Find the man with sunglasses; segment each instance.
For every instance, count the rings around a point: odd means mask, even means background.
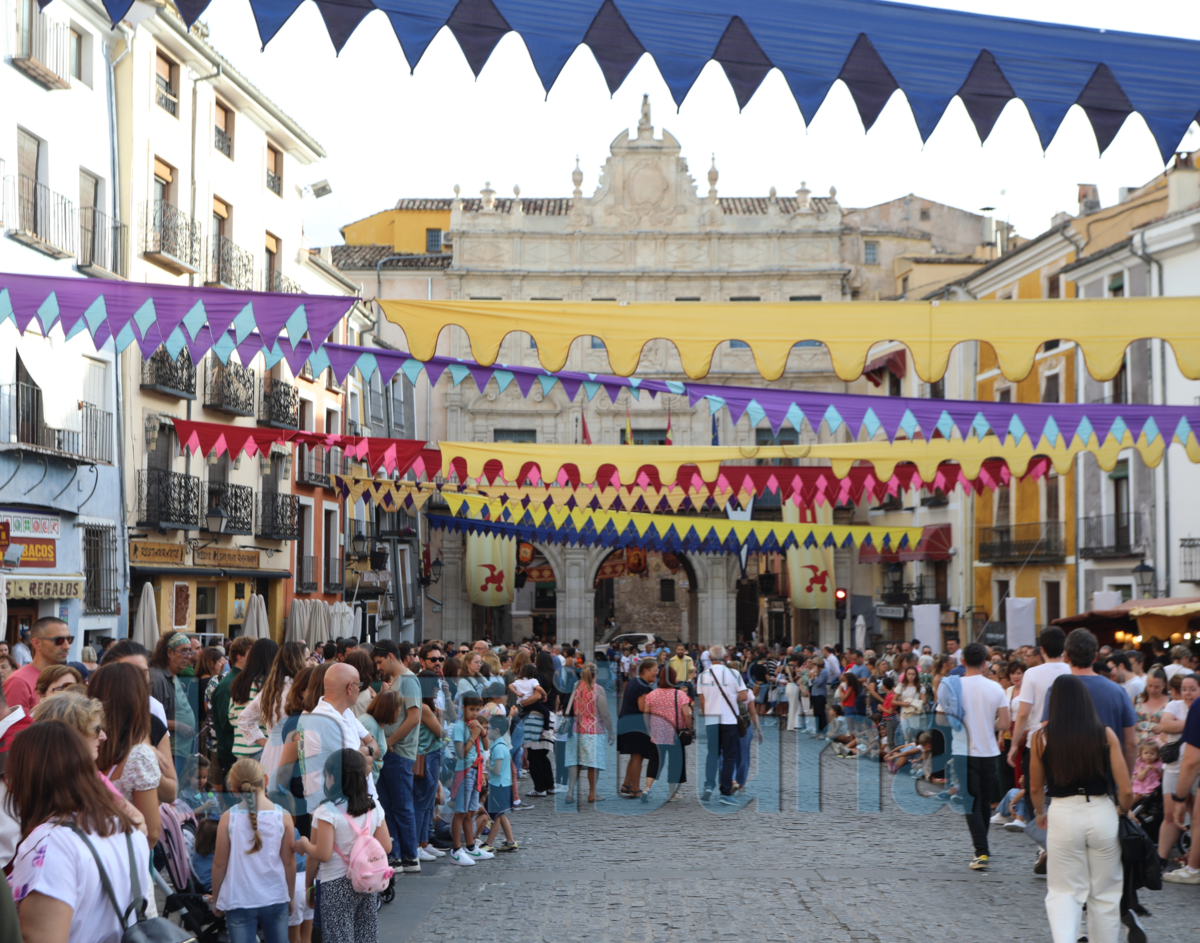
[[[6,752],[16,734],[32,723],[32,713],[40,698],[36,690],[36,685],[39,674],[45,668],[65,663],[70,645],[74,640],[66,623],[56,617],[45,617],[35,622],[32,627],[30,642],[33,660],[10,675],[3,685],[4,698],[11,709],[22,708],[25,715],[10,727],[0,744],[0,752]]]

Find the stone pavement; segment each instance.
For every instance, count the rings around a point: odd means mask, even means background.
[[[658,807],[616,798],[615,755],[602,779],[605,802],[576,809],[555,798],[528,800],[535,808],[511,817],[521,849],[468,869],[441,861],[423,865],[423,874],[398,876],[396,900],[380,911],[380,943],[655,943],[660,940],[844,943],[899,943],[951,939],[957,943],[1050,940],[1044,909],[1045,882],[1031,874],[1036,848],[1024,835],[991,829],[991,871],[979,874],[966,869],[973,853],[963,818],[935,801],[917,798],[907,777],[901,778],[903,808],[937,810],[928,815],[904,812],[892,794],[892,776],[876,764],[820,754],[819,811],[797,811],[799,794],[812,809],[819,791],[812,785],[816,764],[806,752],[815,741],[783,739],[773,726],[756,752],[752,802],[737,810],[697,801],[695,761],[703,758],[703,743],[690,749],[686,800]],[[1150,943],[1195,941],[1200,888],[1166,885],[1161,892],[1142,892],[1142,901],[1155,915],[1145,921]],[[807,763],[796,765],[796,744]]]

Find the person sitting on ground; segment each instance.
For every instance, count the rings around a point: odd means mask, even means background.
[[[1018,786],[1009,790],[1002,799],[995,814],[990,818],[990,824],[1004,826],[1006,830],[1012,831],[1023,830],[1027,825],[1020,813],[1021,803],[1025,797],[1024,776],[1022,776]]]
[[[831,703],[828,707],[828,721],[824,734],[827,739],[832,742],[835,755],[842,757],[857,756],[857,741],[854,735],[849,730],[841,705]]]

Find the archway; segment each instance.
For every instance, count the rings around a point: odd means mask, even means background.
[[[593,596],[592,614],[597,641],[628,632],[646,632],[669,642],[681,641],[690,643],[698,639],[699,591],[696,568],[687,556],[670,552],[628,547],[607,552],[597,560],[592,576]]]
[[[558,583],[558,575],[562,570],[560,557],[555,548],[527,543],[518,544],[518,565],[513,602],[510,614],[510,643],[529,638],[542,642],[557,642],[558,624],[558,594],[561,588]]]

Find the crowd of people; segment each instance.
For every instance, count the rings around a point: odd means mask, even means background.
[[[1165,665],[1151,664],[1141,652],[1099,648],[1090,631],[1047,628],[1034,646],[1005,650],[951,642],[944,654],[911,642],[890,643],[877,652],[828,646],[700,648],[654,642],[608,651],[596,666],[574,645],[407,642],[340,640],[310,650],[303,642],[237,638],[211,648],[185,633],[164,632],[153,652],[126,638],[68,664],[69,628],[46,617],[22,641],[24,663],[6,674],[0,706],[0,857],[18,908],[0,897],[0,927],[49,943],[106,943],[117,938],[127,904],[153,919],[160,899],[195,921],[222,921],[231,943],[308,943],[315,925],[328,941],[374,941],[380,896],[386,900],[397,877],[438,859],[468,868],[519,849],[517,813],[550,796],[568,806],[618,799],[658,804],[682,799],[691,746],[704,739],[696,792],[701,803],[738,807],[751,789],[752,747],[767,725],[827,742],[833,756],[884,765],[889,775],[912,776],[919,794],[947,804],[965,817],[973,848],[970,869],[988,870],[990,827],[1023,833],[1039,847],[1034,872],[1048,877],[1047,910],[1056,943],[1108,943],[1124,921],[1132,943],[1145,943],[1141,903],[1115,843],[1118,814],[1134,815],[1156,843],[1167,882],[1200,884],[1200,844],[1186,842],[1200,768],[1200,677],[1192,650],[1178,646]],[[620,783],[615,798],[597,790],[615,746]]]

